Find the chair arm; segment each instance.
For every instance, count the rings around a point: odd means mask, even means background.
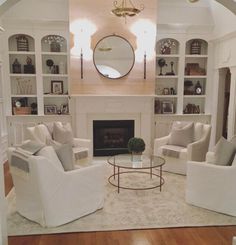
[[[92,141],[90,139],[74,138],[73,142],[75,147],[77,146],[84,147],[88,148],[89,152],[88,153],[89,158],[91,161],[93,156],[93,152]]]
[[[169,135],[159,138],[154,139],[154,155],[157,155],[158,149],[160,147],[164,145],[168,144],[168,142],[170,138],[170,133]]]
[[[186,201],[191,204],[220,212],[225,213],[236,216],[236,209],[235,211],[236,201],[235,189],[234,187],[236,184],[236,166],[223,166],[205,163],[196,162],[192,161],[187,161],[187,169],[186,192]]]
[[[77,138],[73,138],[73,140],[74,146],[78,146],[90,148],[92,145],[91,140],[87,139]]]
[[[197,161],[202,162],[200,161],[205,161],[206,154],[208,150],[208,146],[207,142],[204,138],[187,145],[188,160],[193,161]]]

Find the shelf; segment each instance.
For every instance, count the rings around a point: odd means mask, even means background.
[[[207,78],[207,76],[205,75],[185,75],[184,78]]]
[[[54,56],[60,55],[67,56],[67,53],[65,52],[43,52],[40,54],[44,55],[48,55],[52,56],[56,55]]]
[[[34,77],[37,75],[35,74],[31,74],[17,73],[11,73],[10,76],[13,77]]]
[[[206,95],[184,95],[184,98],[206,98]]]
[[[186,58],[208,58],[208,55],[185,55]]]
[[[68,77],[68,74],[42,74],[43,77]]]
[[[177,80],[178,76],[179,75],[157,75],[156,78],[161,78],[165,79],[176,78]]]
[[[11,96],[12,98],[19,97],[30,97],[34,98],[38,96],[35,94],[12,94]]]
[[[67,98],[70,96],[67,94],[57,94],[59,95],[55,94],[44,94],[43,96],[47,98],[50,98],[48,97],[53,98],[53,97],[56,98],[54,97],[59,98],[57,97],[62,98]]]
[[[35,52],[31,51],[9,51],[10,56],[11,54],[16,55],[20,55],[18,54],[23,55],[35,55]]]

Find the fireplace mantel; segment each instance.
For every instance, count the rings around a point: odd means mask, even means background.
[[[150,151],[152,138],[153,126],[153,119],[154,97],[149,95],[145,96],[131,96],[127,95],[117,96],[94,96],[87,95],[85,96],[78,96],[74,97],[75,101],[75,106],[76,110],[74,113],[74,127],[76,131],[76,137],[87,138],[93,140],[93,120],[135,120],[135,136],[143,138],[146,144],[146,151]]]

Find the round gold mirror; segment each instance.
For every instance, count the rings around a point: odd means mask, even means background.
[[[105,77],[112,79],[117,79],[126,76],[130,72],[133,67],[135,59],[134,51],[131,45],[127,40],[120,36],[112,35],[102,38],[96,45],[93,55],[94,64],[98,72]]]

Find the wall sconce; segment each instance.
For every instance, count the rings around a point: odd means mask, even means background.
[[[146,79],[146,51],[144,54],[144,79]]]
[[[136,56],[136,60],[139,62],[144,62],[144,79],[146,79],[146,70],[147,60],[151,60],[155,55],[155,51],[154,53],[155,48],[156,26],[149,20],[143,19],[141,19],[137,21],[131,26],[131,32],[134,33],[137,38],[137,49],[135,52]]]
[[[83,79],[83,52],[81,48],[80,60],[81,66],[81,79]]]
[[[80,76],[82,80],[84,75],[83,69],[84,67],[84,60],[91,60],[92,58],[92,51],[90,47],[91,41],[91,36],[95,33],[96,29],[96,27],[91,21],[84,19],[80,19],[82,20],[77,20],[71,23],[70,28],[70,32],[73,33],[73,37],[74,45],[71,49],[71,56],[76,58],[80,58],[81,73]]]

